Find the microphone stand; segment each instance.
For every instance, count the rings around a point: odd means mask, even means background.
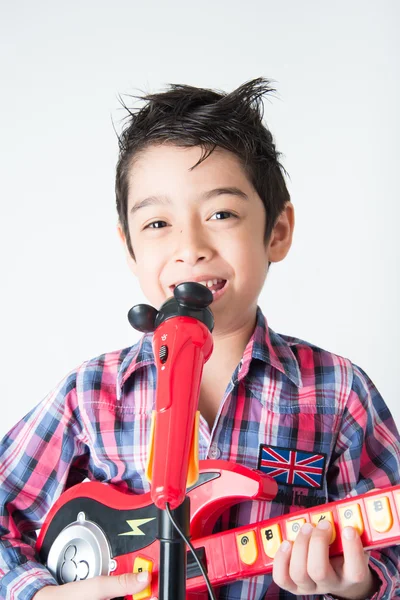
[[[158,538],[160,542],[159,588],[159,600],[186,600],[186,594],[187,551],[185,542],[172,523],[166,510],[158,509]],[[188,538],[190,534],[190,499],[186,496],[184,502],[177,508],[171,511],[172,516],[179,527]]]

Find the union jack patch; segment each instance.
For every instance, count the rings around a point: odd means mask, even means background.
[[[258,469],[274,478],[278,483],[295,486],[318,489],[322,489],[322,482],[325,466],[326,456],[323,454],[317,454],[303,451],[264,445],[260,445],[259,463]]]

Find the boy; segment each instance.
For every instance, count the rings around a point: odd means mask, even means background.
[[[276,478],[280,488],[275,502],[246,502],[225,514],[220,521],[223,528],[249,523],[400,482],[400,453],[398,433],[386,405],[365,373],[349,361],[297,339],[279,335],[270,330],[257,302],[271,263],[283,260],[290,249],[294,224],[294,213],[271,134],[262,123],[262,96],[271,90],[267,80],[256,79],[227,94],[186,86],[172,86],[167,92],[147,96],[144,108],[133,113],[121,137],[116,183],[119,232],[130,265],[151,305],[158,307],[172,294],[174,286],[183,281],[201,281],[213,290],[214,350],[204,369],[199,402],[201,412],[199,458],[221,458],[257,469],[262,452],[298,451],[319,457],[322,464],[320,481]],[[39,528],[52,504],[65,489],[87,478],[102,480],[142,494],[150,488],[144,477],[156,380],[150,333],[146,335],[135,346],[90,360],[73,372],[3,440],[1,467],[1,563],[1,598],[46,600],[77,597],[98,600],[135,593],[147,586],[131,575],[124,582],[111,577],[72,583],[58,587],[47,571],[39,565],[33,551],[33,531]],[[258,577],[221,588],[217,597],[225,600],[304,597],[309,598],[384,599],[400,597],[398,546],[364,554],[357,531],[347,527],[343,535],[344,556],[329,560],[328,549],[331,532],[329,527],[303,527],[293,544],[283,543],[275,556],[273,576]]]

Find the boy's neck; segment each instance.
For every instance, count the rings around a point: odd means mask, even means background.
[[[199,408],[203,416],[207,421],[211,431],[225,392],[233,373],[242,357],[245,349],[253,333],[256,321],[256,310],[254,310],[252,316],[247,315],[242,324],[237,325],[230,330],[221,331],[217,326],[214,330],[213,335],[214,347],[211,356],[204,366],[201,384],[199,402]]]
[[[213,332],[213,338],[214,346],[212,354],[210,358],[204,366],[205,373],[225,368],[232,369],[238,364],[243,355],[245,349],[254,331],[256,320],[256,310],[254,310],[252,315],[247,317],[241,324],[233,329],[220,330],[217,326]]]

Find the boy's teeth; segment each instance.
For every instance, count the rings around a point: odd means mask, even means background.
[[[198,282],[201,284],[205,286],[210,288],[214,285],[216,285],[221,282],[222,282],[222,280],[216,279],[213,280],[203,281]]]

